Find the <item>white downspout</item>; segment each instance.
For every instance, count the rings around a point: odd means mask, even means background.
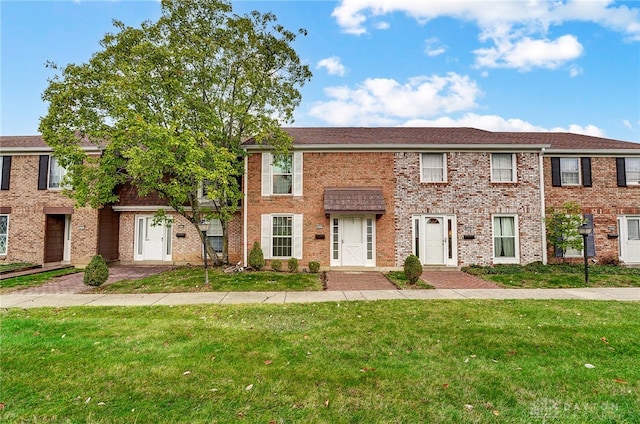
[[[548,261],[547,252],[546,225],[545,218],[546,220],[546,204],[545,200],[544,177],[544,156],[545,150],[544,146],[541,150],[539,157],[540,188],[541,202],[541,208],[542,250],[542,260],[543,264],[547,264]]]
[[[242,242],[243,262],[243,266],[247,267],[247,250],[248,228],[248,218],[247,214],[248,210],[248,156],[245,156],[244,160],[243,193],[243,238]]]

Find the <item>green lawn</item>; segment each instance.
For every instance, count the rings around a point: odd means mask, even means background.
[[[405,275],[403,271],[394,271],[386,273],[386,277],[399,288],[404,290],[419,289],[433,289],[433,286],[419,279],[415,284],[409,284],[408,280]]]
[[[498,265],[486,267],[472,266],[463,268],[464,271],[508,288],[556,288],[585,287],[584,265],[572,264],[557,264],[543,265],[538,262],[523,266],[517,265]],[[640,268],[627,268],[615,266],[599,265],[591,265],[589,269],[589,287],[640,287]]]
[[[183,292],[220,291],[316,291],[324,289],[321,281],[320,274],[278,272],[265,271],[259,272],[246,272],[231,274],[227,274],[218,269],[209,270],[209,286],[204,285],[204,271],[202,267],[183,267],[161,273],[137,280],[126,280],[115,282],[93,290],[92,292],[109,293],[160,293]]]
[[[275,305],[144,307],[119,308],[97,307],[18,309],[2,310],[0,420],[9,423],[177,423],[293,423],[463,423],[638,423],[640,399],[640,308],[638,303],[582,301],[467,301],[394,301]]]

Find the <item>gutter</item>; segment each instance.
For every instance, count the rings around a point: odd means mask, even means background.
[[[243,266],[248,266],[247,257],[247,251],[248,229],[248,215],[247,217],[248,209],[248,156],[245,156],[244,160],[243,193],[243,242],[242,246],[243,258]]]
[[[546,265],[548,263],[547,250],[548,246],[546,236],[546,204],[545,200],[544,177],[544,160],[545,148],[542,148],[539,157],[539,165],[540,185],[541,221],[541,235],[542,237],[541,241],[542,253],[542,263]]]

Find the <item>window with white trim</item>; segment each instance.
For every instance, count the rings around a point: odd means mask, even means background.
[[[519,257],[518,223],[516,215],[493,215],[493,231],[494,263],[519,263]]]
[[[560,158],[560,172],[561,182],[562,186],[576,186],[581,184],[580,177],[580,162],[579,158]]]
[[[262,247],[263,253],[266,259],[278,258],[281,259],[286,259],[294,257],[302,260],[302,229],[303,215],[299,214],[262,214],[261,219]]]
[[[49,160],[49,165],[48,188],[51,189],[60,189],[65,188],[62,183],[63,179],[67,172],[65,168],[59,165],[58,161],[55,157],[51,156]]]
[[[423,153],[421,156],[421,182],[446,182],[447,180],[446,153]]]
[[[216,253],[223,253],[223,229],[221,221],[218,219],[211,219],[209,222],[209,226],[206,234],[207,236],[207,241]]]
[[[491,178],[492,182],[516,182],[516,158],[515,154],[509,153],[491,153]]]
[[[0,215],[0,255],[7,255],[8,237],[8,233],[9,215]]]
[[[262,196],[281,195],[285,195],[302,196],[302,166],[303,156],[302,152],[295,152],[285,155],[275,155],[265,151],[262,155],[262,177],[261,186]]]
[[[626,183],[628,185],[640,185],[640,158],[625,158]]]

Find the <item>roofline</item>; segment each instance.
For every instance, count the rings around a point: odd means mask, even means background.
[[[366,151],[370,152],[391,151],[395,152],[400,151],[488,151],[541,151],[550,147],[550,144],[418,144],[328,144],[297,144],[293,143],[292,150],[299,151]],[[260,145],[246,145],[242,148],[248,151],[269,151],[274,149],[268,145],[262,144]]]
[[[587,156],[592,157],[601,156],[605,156],[609,157],[614,156],[633,156],[640,155],[640,149],[547,149],[543,152],[545,156],[558,155],[566,155]]]
[[[46,146],[42,146],[40,147],[0,147],[0,154],[9,154],[17,156],[20,155],[32,155],[38,153],[53,153],[53,148]],[[102,152],[103,148],[96,146],[81,146],[81,149],[87,152]]]

